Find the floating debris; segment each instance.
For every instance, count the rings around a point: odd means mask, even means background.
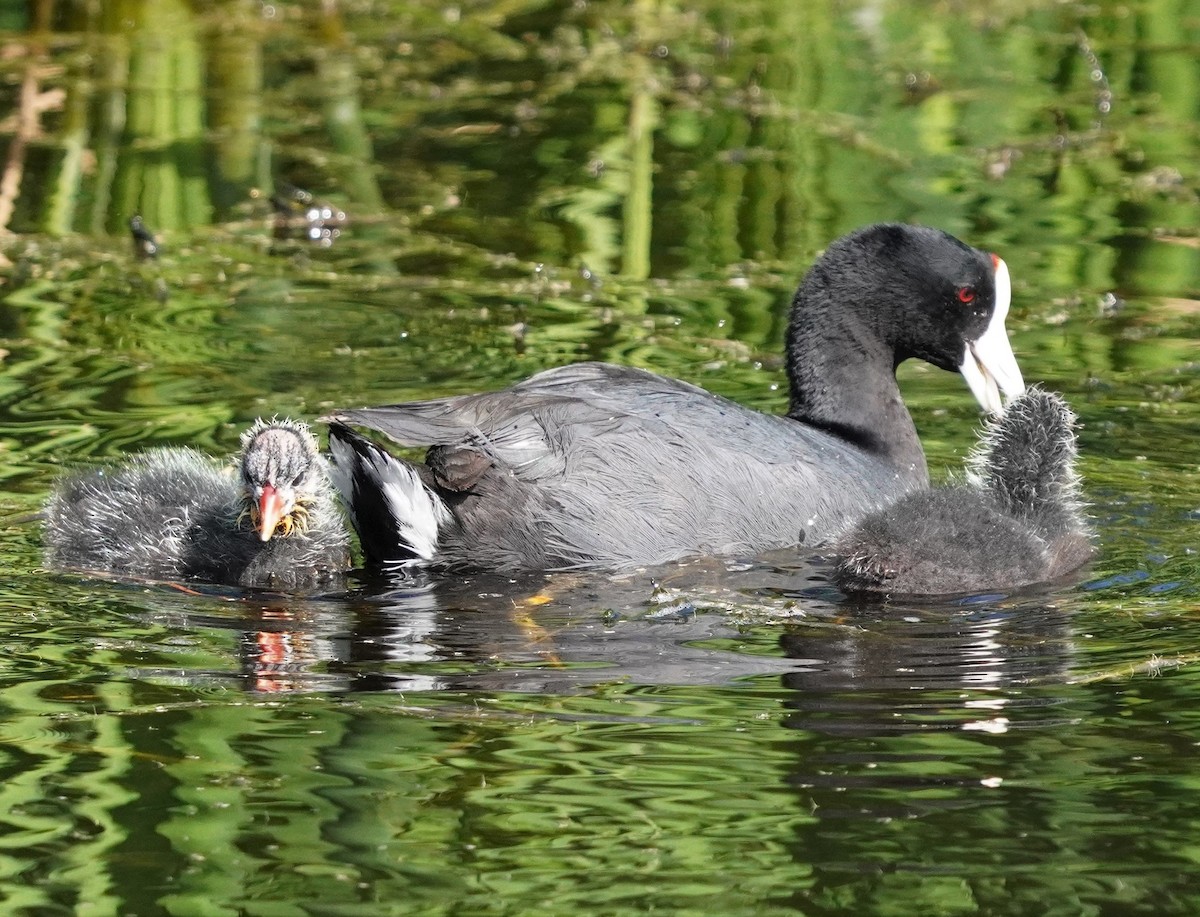
[[[340,235],[347,221],[346,213],[333,205],[317,201],[310,192],[290,185],[282,185],[269,198],[274,213],[273,236],[280,240],[304,240],[323,247],[330,247]]]
[[[159,251],[159,245],[153,234],[146,226],[140,215],[135,214],[130,218],[128,223],[133,242],[135,256],[138,260],[143,261],[157,258]]]
[[[1094,124],[1094,128],[1100,128],[1107,117],[1112,111],[1114,95],[1102,65],[1087,36],[1083,31],[1078,31],[1076,37],[1077,45],[1079,52],[1084,58],[1089,68],[1089,78],[1096,88],[1094,103],[1097,118]]]

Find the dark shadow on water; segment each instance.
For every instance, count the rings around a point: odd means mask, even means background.
[[[952,874],[986,902],[971,913],[1036,912],[1037,906],[1008,910],[1010,889],[989,883],[998,861],[1037,871],[1041,854],[1026,848],[1026,841],[1063,816],[1041,784],[1060,759],[1070,771],[1073,741],[1090,727],[1081,723],[1077,689],[1070,684],[1079,653],[1074,617],[1079,609],[1071,587],[1033,589],[1021,595],[882,605],[842,604],[836,626],[790,624],[779,642],[787,656],[806,660],[805,666],[782,676],[785,713],[780,723],[791,737],[791,765],[785,779],[795,796],[796,811],[811,817],[796,819],[794,853],[797,863],[814,862],[813,883],[780,900],[805,913],[872,913],[877,899],[924,869],[921,851],[938,850],[943,861],[953,861]]]
[[[824,659],[818,675],[822,687],[893,688],[898,678],[913,685],[969,688],[1018,684],[1046,678],[1062,672],[1071,654],[1071,612],[1061,604],[1062,589],[1041,588],[1012,595],[999,594],[968,596],[949,599],[883,603],[846,600],[840,605],[835,634],[827,628],[815,633],[802,623],[794,625],[781,638],[781,644],[788,657]]]
[[[910,730],[975,728],[1002,731],[1007,725],[1006,709],[1033,702],[1020,694],[1023,687],[1065,680],[1075,657],[1072,611],[1052,601],[1005,600],[971,603],[902,607],[845,608],[836,628],[793,625],[780,639],[787,656],[810,661],[804,668],[783,675],[783,685],[794,692],[786,702],[789,728],[866,736]]]
[[[417,571],[388,576],[361,576],[347,593],[299,597],[204,587],[201,596],[162,588],[137,596],[138,614],[166,627],[237,633],[237,670],[191,674],[194,679],[240,683],[251,691],[497,691],[571,693],[599,683],[622,682],[651,685],[728,684],[744,677],[785,672],[795,664],[772,654],[748,654],[706,644],[743,643],[741,625],[730,617],[730,609],[751,604],[731,584],[719,585],[711,567],[699,564],[617,577],[565,574],[512,577],[477,574],[437,577]],[[779,614],[793,613],[781,604]]]
[[[200,586],[189,593],[163,587],[136,592],[134,615],[172,630],[236,634],[237,659],[222,671],[139,671],[140,677],[240,685],[253,692],[467,691],[571,694],[602,684],[622,683],[649,686],[728,685],[757,676],[780,675],[798,728],[894,730],[894,705],[873,700],[879,692],[990,690],[1063,678],[1073,657],[1069,610],[1060,608],[1051,589],[1016,596],[982,596],[938,603],[862,604],[843,597],[829,584],[821,557],[781,552],[755,561],[704,560],[619,575],[575,574],[504,576],[478,574],[437,576],[418,570],[356,574],[347,592],[299,597]],[[836,712],[849,703],[861,710],[852,724]]]

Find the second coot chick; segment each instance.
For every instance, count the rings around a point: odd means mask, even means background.
[[[69,477],[56,488],[45,509],[46,562],[51,568],[163,580],[190,579],[220,584],[290,590],[308,590],[334,581],[350,567],[348,535],[314,437],[305,424],[289,420],[258,421],[243,434],[236,468],[223,467],[201,453],[184,447],[150,450],[117,467],[92,470]]]
[[[1010,402],[1005,413],[988,428],[971,462],[972,483],[915,491],[885,509],[868,515],[835,543],[835,581],[845,591],[913,595],[939,595],[1013,588],[1056,579],[1078,568],[1092,556],[1091,531],[1083,515],[1076,466],[1075,416],[1061,396],[1034,388]]]

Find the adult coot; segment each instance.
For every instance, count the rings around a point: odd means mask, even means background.
[[[894,377],[897,365],[912,356],[963,374],[980,403],[992,413],[1002,409],[1000,394],[1017,395],[1024,386],[1004,328],[1011,290],[1004,261],[934,229],[881,223],[836,240],[809,271],[794,297],[786,343],[791,402],[786,416],[763,415],[692,385],[635,368],[588,362],[545,371],[502,391],[334,413],[330,418],[334,475],[362,539],[391,561],[409,558],[496,571],[623,567],[664,562],[689,555],[752,552],[826,538],[854,519],[928,482],[924,453]],[[346,424],[376,429],[404,446],[431,446],[422,465],[400,461],[367,444]]]
[[[349,568],[348,534],[315,439],[305,424],[289,420],[258,421],[242,435],[238,466],[223,468],[200,452],[185,448],[152,449],[115,468],[92,470],[66,478],[56,487],[45,508],[46,562],[51,568],[160,579],[187,578],[230,585],[305,590],[330,582]]]
[[[1034,388],[1010,402],[1004,415],[987,429],[971,462],[972,483],[912,492],[884,510],[870,514],[836,542],[835,581],[848,592],[930,595],[1012,588],[1055,579],[1081,566],[1092,554],[1091,533],[1082,513],[1075,464],[1074,414],[1060,396]]]

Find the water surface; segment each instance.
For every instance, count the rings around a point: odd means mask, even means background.
[[[5,170],[0,395],[0,558],[0,895],[12,914],[1055,914],[1196,913],[1198,747],[1198,401],[1200,23],[1185,3],[935,3],[476,3],[215,4],[211,14],[175,0],[38,3],[0,15]],[[154,445],[183,444],[227,454],[252,418],[477,390],[577,359],[604,359],[680,376],[766,411],[784,408],[781,345],[788,301],[802,271],[835,236],[878,219],[930,223],[1004,256],[1015,278],[1010,333],[1027,379],[1064,393],[1081,416],[1081,467],[1101,550],[1094,564],[1066,583],[952,601],[860,605],[833,590],[818,549],[695,562],[620,576],[355,580],[344,594],[293,597],[67,577],[42,571],[35,511],[58,473]],[[900,376],[936,477],[959,471],[979,419],[959,377],[907,364]],[[134,212],[156,233],[158,258],[138,260],[126,228]]]

